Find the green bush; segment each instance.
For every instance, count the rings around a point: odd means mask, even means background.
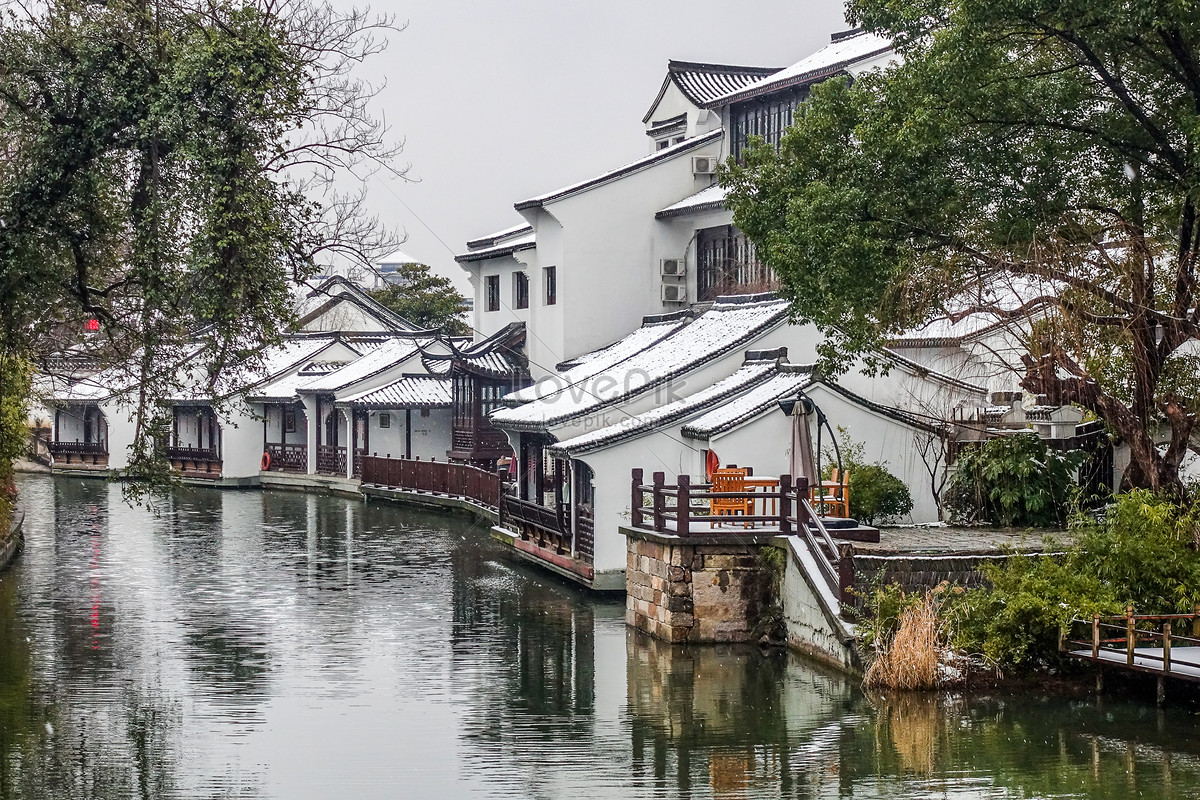
[[[1143,490],[1116,496],[1103,521],[1077,520],[1073,529],[1079,534],[1074,544],[1060,556],[1012,557],[1000,564],[983,567],[990,586],[971,589],[954,599],[946,610],[953,633],[953,646],[971,652],[980,652],[1003,664],[1047,663],[1056,657],[1058,634],[1076,615],[1088,620],[1093,614],[1114,615],[1130,604],[1141,614],[1189,613],[1200,600],[1200,555],[1193,546],[1196,513]]]
[[[849,497],[849,516],[873,525],[876,520],[902,516],[912,511],[913,503],[909,489],[900,479],[890,473],[881,464],[855,465],[849,467],[848,487]]]
[[[978,447],[969,448],[959,456],[947,496],[947,504],[959,520],[967,522],[984,522],[1011,527],[1062,527],[1066,522],[1074,487],[1074,472],[1086,456],[1080,451],[1061,453],[1049,450],[1037,435],[1030,433],[992,438]]]

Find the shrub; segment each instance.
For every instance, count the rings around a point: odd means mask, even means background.
[[[1056,657],[1058,633],[1075,617],[1119,614],[1130,604],[1141,614],[1166,614],[1192,611],[1200,598],[1200,555],[1191,544],[1197,513],[1143,490],[1117,496],[1102,521],[1076,519],[1077,540],[1062,556],[1013,557],[1000,564],[983,567],[990,585],[966,591],[947,608],[956,648],[983,653],[1002,664],[1046,663]]]
[[[960,520],[971,522],[981,521],[1011,527],[1062,527],[1066,522],[1074,485],[1074,472],[1086,455],[1079,451],[1064,453],[1050,451],[1037,435],[1030,433],[994,438],[977,447],[968,449],[959,457],[947,496],[947,503]]]
[[[890,473],[880,464],[852,465],[849,469],[848,487],[849,495],[849,516],[873,525],[877,519],[893,518],[908,514],[912,509],[913,503],[909,489],[900,479]]]

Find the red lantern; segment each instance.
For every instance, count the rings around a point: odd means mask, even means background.
[[[86,331],[91,332],[98,332],[100,329],[100,324],[98,319],[94,318],[89,318],[86,322]]]

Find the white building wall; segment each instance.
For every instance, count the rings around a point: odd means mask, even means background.
[[[315,319],[303,326],[301,330],[308,332],[352,331],[359,332],[382,332],[390,329],[384,326],[374,317],[368,314],[359,306],[348,300],[343,300],[335,306]]]
[[[218,417],[221,435],[222,477],[228,479],[247,478],[259,475],[263,453],[263,429],[261,404],[236,403],[222,410]]]

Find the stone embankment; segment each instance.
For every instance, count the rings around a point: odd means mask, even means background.
[[[23,530],[24,513],[18,511],[9,525],[5,538],[0,539],[0,571],[6,568],[19,553],[24,543]]]

